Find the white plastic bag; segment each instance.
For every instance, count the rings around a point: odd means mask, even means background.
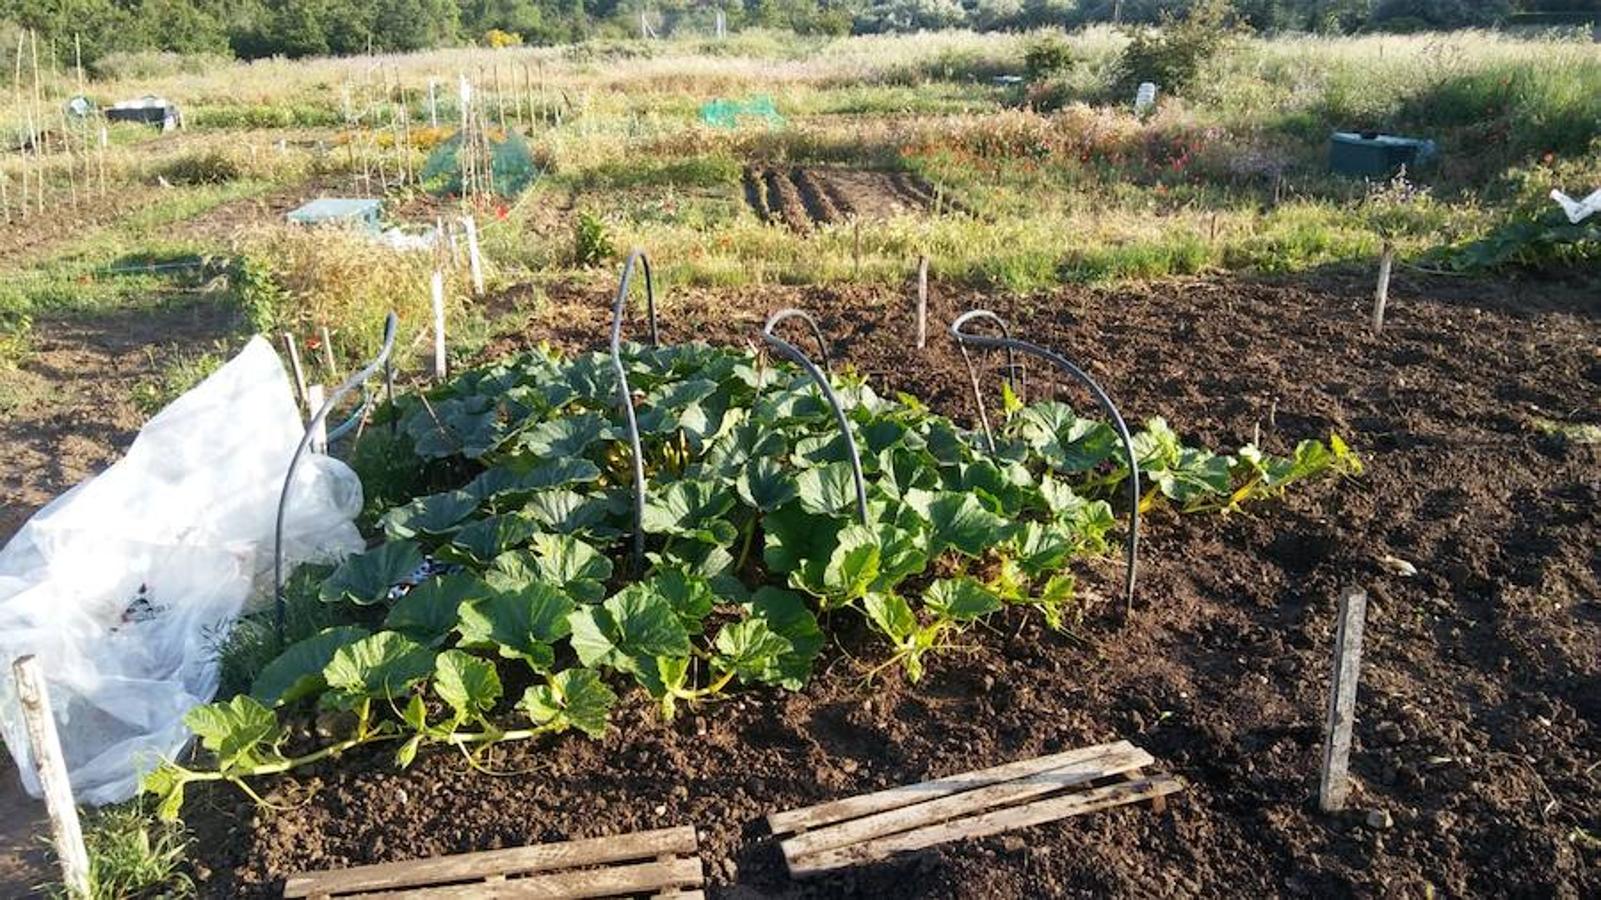
[[[271,598],[275,515],[285,472],[304,429],[285,372],[269,342],[257,336],[239,355],[147,422],[123,459],[55,500],[29,520],[0,553],[0,664],[34,653],[44,668],[74,792],[78,801],[102,805],[134,796],[139,774],[180,751],[190,735],[181,720],[188,708],[211,700],[218,686],[217,651],[246,602]],[[353,471],[335,459],[308,455],[297,470],[285,521],[285,556],[290,563],[338,559],[364,546],[352,521],[361,508],[361,486]],[[30,793],[39,797],[10,671],[0,677],[0,730]]]

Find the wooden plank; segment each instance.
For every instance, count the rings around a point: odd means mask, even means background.
[[[1367,594],[1359,588],[1349,587],[1340,596],[1332,679],[1320,778],[1319,807],[1323,812],[1335,812],[1344,808],[1348,790],[1348,763],[1354,719]]]
[[[511,875],[648,858],[673,853],[695,853],[698,847],[696,833],[692,825],[672,828],[563,842],[356,867],[348,869],[296,874],[287,879],[284,891],[285,898],[301,898],[313,895],[382,890],[483,878],[492,874]]]
[[[659,900],[704,900],[705,895],[702,890],[689,890],[687,891],[674,891],[652,895]]]
[[[663,863],[658,861],[596,869],[535,875],[494,884],[477,883],[428,888],[412,888],[398,891],[345,895],[350,900],[400,900],[404,898],[425,898],[429,900],[576,900],[634,894],[681,886],[694,886],[703,883],[702,865],[698,858],[685,858]]]
[[[1150,803],[1152,811],[1158,813],[1162,813],[1166,811],[1167,806],[1165,796],[1159,795],[1152,798]],[[1129,782],[1141,780],[1147,777],[1142,768],[1135,768],[1123,773],[1124,777],[1123,780]]]
[[[984,837],[1180,791],[1182,784],[1171,776],[1161,775],[1139,781],[1110,785],[906,832],[847,847],[828,850],[796,860],[787,860],[791,876],[798,877],[813,875],[851,865],[879,860],[897,853],[920,849],[957,840]]]
[[[1149,754],[1139,748],[1129,747],[1021,778],[893,810],[807,832],[784,841],[781,846],[787,858],[796,858],[970,815],[997,807],[1015,805],[1022,801],[1148,765],[1154,762]]]
[[[1015,762],[938,779],[769,815],[767,821],[773,834],[780,835],[898,808],[1031,775],[1117,750],[1134,749],[1125,741],[1119,741]]]

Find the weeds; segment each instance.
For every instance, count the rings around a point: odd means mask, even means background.
[[[190,840],[181,825],[156,820],[136,801],[131,803],[104,809],[87,817],[84,822],[84,837],[89,859],[89,900],[141,900],[145,898],[179,898],[193,896],[195,886],[185,870],[185,858]],[[71,896],[61,884],[46,886],[49,896],[64,898]]]
[[[612,258],[617,253],[605,224],[600,218],[590,213],[581,213],[574,227],[574,265],[581,268],[596,266]]]

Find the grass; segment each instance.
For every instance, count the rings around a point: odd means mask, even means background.
[[[140,900],[144,898],[179,898],[193,896],[194,886],[186,871],[185,857],[190,840],[180,825],[159,822],[136,802],[106,808],[88,815],[83,821],[84,837],[89,859],[89,900]],[[49,896],[65,898],[70,896],[63,885],[57,883],[44,887]]]
[[[145,416],[153,416],[179,396],[194,387],[217,370],[226,361],[227,347],[220,342],[212,351],[179,351],[158,363],[154,358],[154,351],[150,349],[153,367],[157,369],[156,377],[139,383],[133,390],[133,402]]]

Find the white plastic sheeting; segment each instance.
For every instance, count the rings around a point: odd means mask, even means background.
[[[275,515],[283,478],[304,428],[285,371],[269,343],[257,336],[239,355],[146,423],[124,458],[41,509],[0,552],[0,661],[8,671],[0,680],[0,730],[30,793],[39,796],[9,669],[10,661],[28,652],[38,656],[45,672],[77,801],[104,805],[134,796],[139,773],[181,750],[190,736],[181,719],[187,710],[212,698],[218,686],[217,650],[246,603],[270,599]],[[361,483],[347,466],[326,456],[306,458],[296,475],[285,525],[286,558],[292,562],[338,559],[364,546],[352,522],[361,507]]]

